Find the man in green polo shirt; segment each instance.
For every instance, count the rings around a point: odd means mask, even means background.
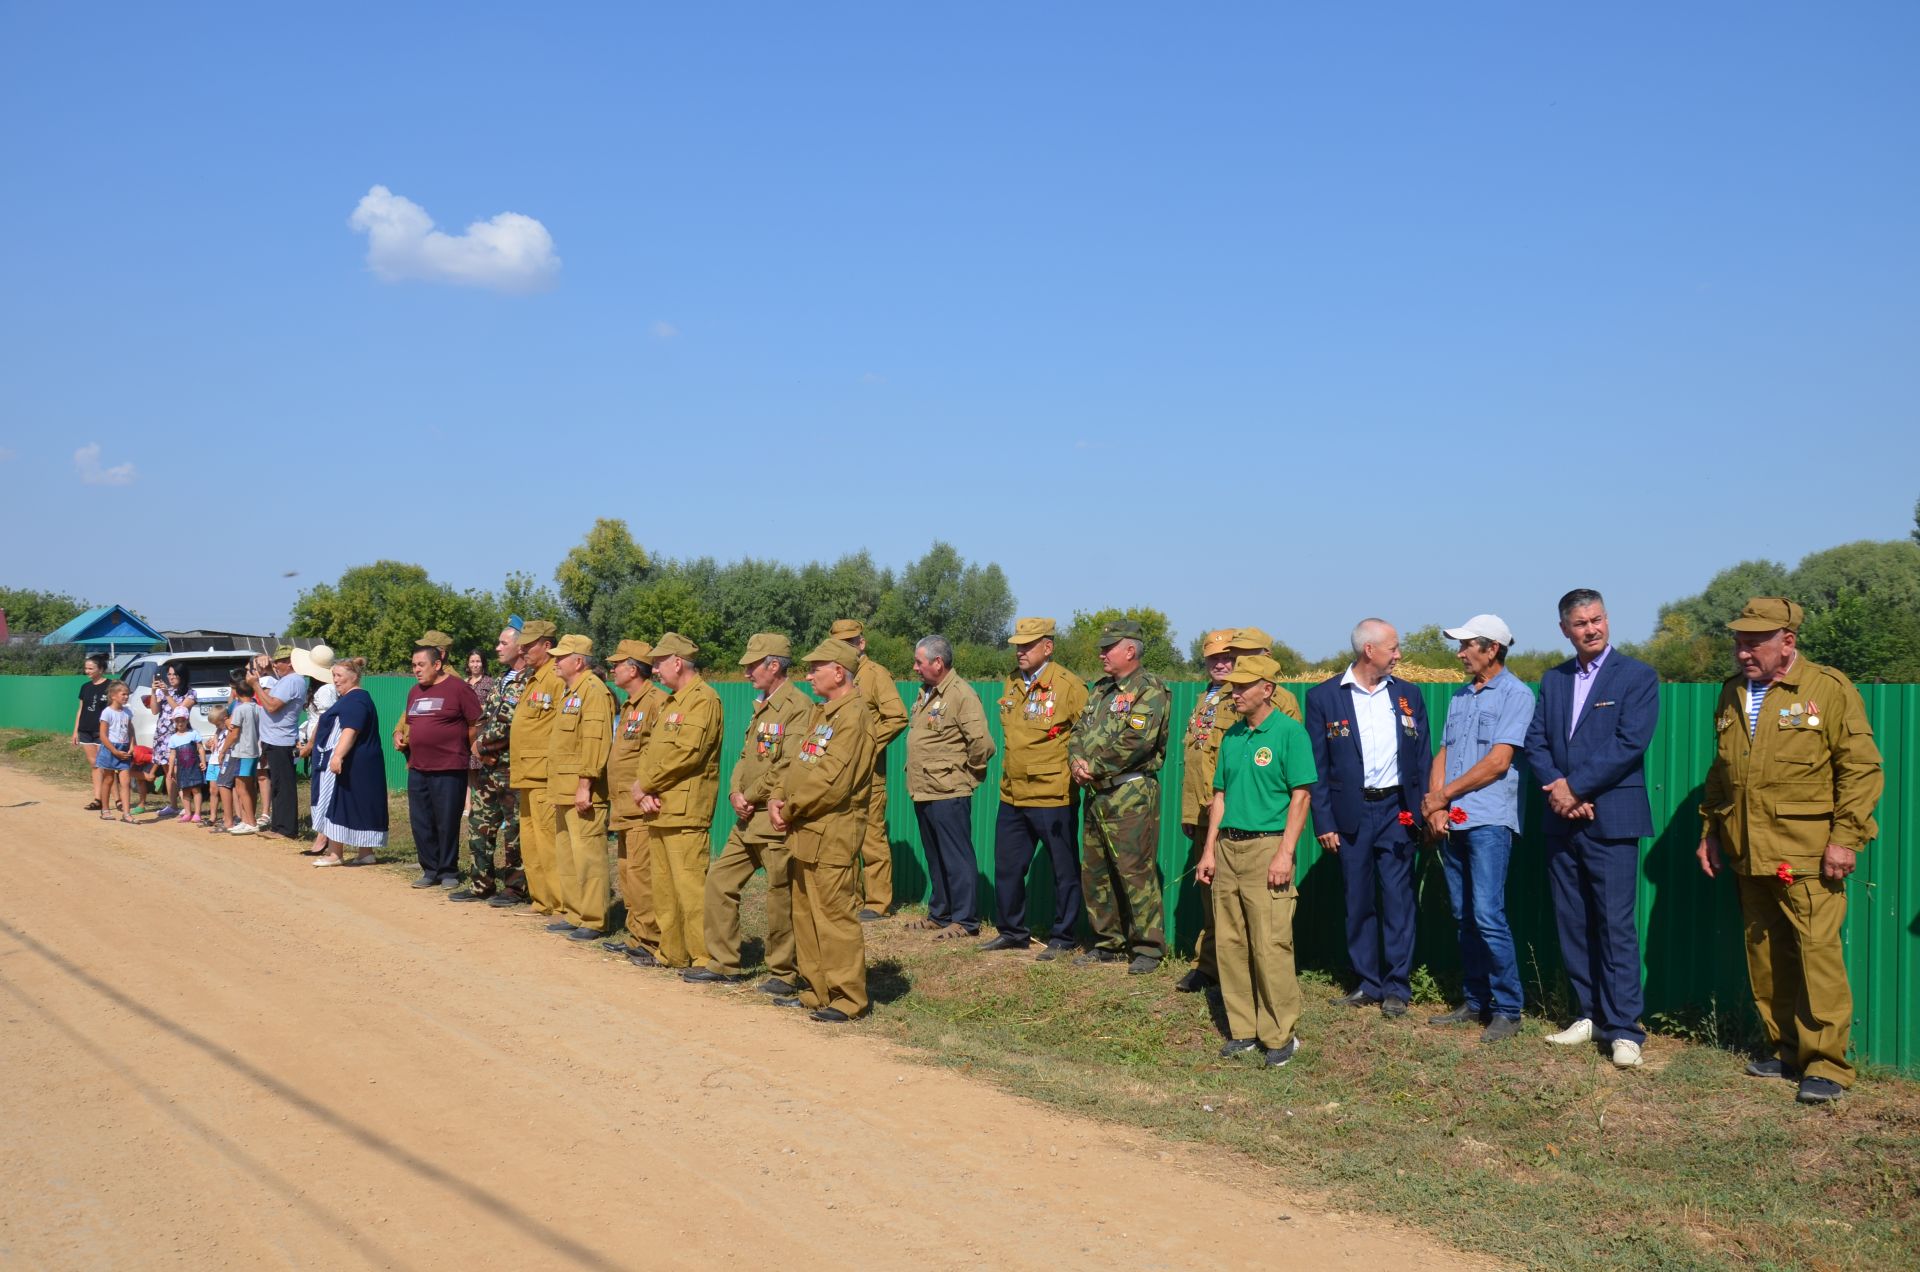
[[[1241,719],[1221,736],[1205,841],[1195,878],[1211,887],[1219,984],[1229,1026],[1229,1040],[1220,1051],[1222,1058],[1263,1053],[1266,1067],[1284,1067],[1301,1046],[1295,1030],[1302,1006],[1293,953],[1295,847],[1307,821],[1311,787],[1317,776],[1308,736],[1300,723],[1273,708],[1282,670],[1270,657],[1240,656],[1225,680]]]

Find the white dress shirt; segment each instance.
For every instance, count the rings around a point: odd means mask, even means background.
[[[1339,682],[1349,691],[1353,712],[1353,724],[1362,752],[1364,786],[1371,789],[1385,789],[1400,785],[1393,696],[1390,691],[1391,677],[1384,678],[1370,692],[1359,684],[1350,665]]]

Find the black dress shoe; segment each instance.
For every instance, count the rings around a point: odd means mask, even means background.
[[[792,997],[797,995],[799,987],[780,977],[771,977],[756,988],[760,992],[779,997]]]
[[[1408,1013],[1409,1005],[1407,1000],[1396,997],[1387,997],[1381,1001],[1380,1010],[1383,1016],[1389,1018],[1398,1018],[1403,1017]]]
[[[1832,1080],[1814,1076],[1807,1076],[1800,1080],[1795,1100],[1803,1104],[1824,1104],[1840,1100],[1845,1094],[1845,1089]]]
[[[644,948],[636,947],[627,950],[626,955],[629,961],[637,966],[652,968],[659,965],[656,957]]]
[[[866,923],[880,921],[886,917],[884,913],[868,908],[863,908],[856,913],[856,918],[859,922]]]
[[[611,953],[626,954],[633,952],[634,947],[629,947],[622,938],[614,938],[602,941],[602,948]]]
[[[487,904],[494,908],[512,908],[528,905],[527,898],[504,893],[497,893],[487,899]]]
[[[605,934],[599,930],[588,927],[578,927],[567,935],[570,940],[582,942],[600,940]]]
[[[703,966],[697,966],[681,972],[680,977],[685,983],[710,984],[733,983],[745,979],[744,976],[729,975]]]
[[[1053,961],[1065,959],[1074,954],[1076,947],[1069,945],[1061,945],[1049,944],[1035,956],[1036,961]]]
[[[1748,1076],[1767,1078],[1778,1078],[1794,1081],[1798,1080],[1799,1074],[1780,1059],[1770,1057],[1750,1062],[1745,1071]]]
[[[1479,1012],[1465,1005],[1442,1015],[1429,1017],[1427,1024],[1435,1025],[1487,1024],[1490,1019],[1490,1013]]]
[[[463,903],[484,902],[491,900],[486,894],[478,894],[469,889],[461,889],[448,893],[449,902]]]
[[[1117,952],[1099,949],[1092,949],[1076,955],[1072,961],[1075,966],[1108,964],[1121,961],[1122,955]]]
[[[1017,938],[1002,934],[978,943],[977,948],[985,952],[1012,950],[1023,950],[1029,947],[1032,942],[1027,938]]]
[[[823,1007],[811,1013],[810,1019],[825,1023],[848,1023],[852,1018],[838,1008],[830,1007]]]
[[[1368,995],[1361,991],[1357,990],[1349,994],[1329,1000],[1331,1005],[1353,1008],[1375,1005],[1381,1002],[1380,998]]]
[[[785,1008],[801,1008],[805,1006],[797,996],[783,996],[772,998],[773,1006]]]
[[[1198,967],[1193,967],[1174,984],[1176,991],[1186,993],[1202,992],[1217,985],[1217,979],[1203,971]]]
[[[1129,964],[1126,972],[1130,975],[1141,975],[1150,974],[1158,970],[1161,964],[1161,960],[1151,956],[1141,955],[1133,958]]]
[[[1506,1016],[1495,1016],[1487,1024],[1480,1039],[1481,1043],[1495,1043],[1505,1041],[1519,1035],[1522,1028],[1519,1018]]]

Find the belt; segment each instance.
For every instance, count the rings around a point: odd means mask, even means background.
[[[1265,838],[1275,838],[1280,837],[1285,833],[1281,830],[1246,830],[1228,827],[1223,827],[1220,831],[1221,836],[1233,841],[1241,841]]]
[[[1151,774],[1136,771],[1120,775],[1101,785],[1094,788],[1097,792],[1105,793],[1127,783],[1148,778]]]
[[[1363,799],[1367,802],[1377,802],[1398,796],[1402,788],[1398,786],[1383,788],[1363,788]]]

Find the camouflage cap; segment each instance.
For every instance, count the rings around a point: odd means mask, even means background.
[[[1232,631],[1228,638],[1227,648],[1236,652],[1247,652],[1270,649],[1273,643],[1271,637],[1261,629],[1254,627],[1242,627]]]
[[[1232,640],[1235,633],[1233,629],[1218,629],[1205,634],[1202,644],[1202,656],[1209,658],[1233,651]]]
[[[1269,657],[1258,655],[1236,657],[1234,668],[1225,678],[1226,683],[1234,685],[1248,685],[1262,681],[1278,684],[1283,674],[1279,664]]]
[[[556,634],[555,624],[546,620],[529,620],[521,628],[519,641],[523,646],[530,645],[538,639],[554,640]]]
[[[861,656],[859,652],[844,641],[830,637],[823,641],[805,656],[804,661],[810,664],[830,662],[839,664],[851,674],[856,670]]]
[[[635,639],[626,639],[619,641],[610,659],[615,663],[632,660],[651,666],[653,658],[653,648],[647,641]]]
[[[780,633],[762,632],[751,636],[739,661],[740,666],[751,666],[769,657],[791,658],[791,646],[788,638]]]
[[[864,626],[860,621],[851,619],[840,619],[832,623],[828,634],[830,639],[847,641],[864,636]]]
[[[1125,638],[1140,642],[1144,646],[1146,639],[1141,625],[1137,621],[1121,619],[1107,623],[1102,629],[1098,638],[1098,648],[1104,651]]]
[[[1013,634],[1008,639],[1009,645],[1020,646],[1030,644],[1042,639],[1053,638],[1056,634],[1055,619],[1041,617],[1018,618]]]
[[[656,661],[671,656],[678,656],[689,660],[700,648],[687,638],[675,632],[670,631],[665,633],[654,643],[652,652]]]
[[[293,647],[286,645],[280,645],[274,651],[272,657],[272,661],[287,661],[291,660],[293,652]]]
[[[454,640],[444,633],[437,630],[429,630],[414,642],[417,648],[431,647],[440,649],[443,653],[450,650]]]
[[[1725,625],[1730,631],[1765,633],[1781,630],[1798,631],[1804,619],[1804,609],[1798,604],[1784,597],[1753,597],[1747,602],[1740,615]]]
[[[573,655],[592,656],[594,645],[592,639],[583,634],[570,633],[562,636],[553,649],[555,656]]]

